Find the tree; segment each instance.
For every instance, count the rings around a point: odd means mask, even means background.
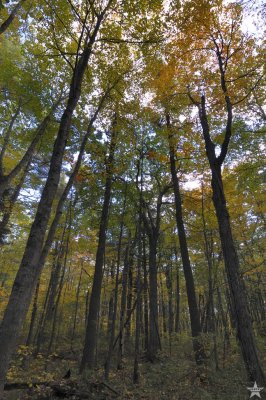
[[[37,283],[38,277],[41,271],[36,270],[36,262],[40,255],[53,201],[59,181],[64,152],[69,133],[72,116],[79,99],[81,92],[81,85],[86,68],[92,51],[92,47],[96,39],[99,30],[111,3],[110,1],[105,8],[101,10],[99,14],[91,16],[97,18],[91,33],[85,33],[87,20],[89,16],[87,14],[84,22],[77,53],[76,62],[71,81],[67,105],[61,119],[60,124],[51,159],[49,173],[38,207],[20,267],[14,283],[12,293],[10,297],[0,329],[1,357],[0,380],[2,389],[4,382],[6,373],[11,355],[16,345],[17,337],[29,306],[33,292]],[[80,56],[79,54],[80,49],[82,51]]]
[[[111,129],[111,135],[109,153],[106,163],[106,177],[104,199],[101,216],[98,239],[98,244],[95,265],[95,271],[89,307],[89,311],[87,321],[86,336],[80,368],[81,373],[86,367],[91,369],[94,367],[95,357],[95,352],[97,337],[97,327],[98,315],[100,304],[101,289],[103,274],[103,266],[107,227],[111,193],[113,170],[114,156],[118,133],[117,130],[117,115],[115,115]]]
[[[211,129],[206,101],[208,97],[208,90],[200,94],[200,100],[195,99],[189,90],[188,95],[191,101],[198,109],[207,156],[211,171],[211,182],[213,194],[213,202],[218,223],[223,254],[232,302],[233,311],[236,321],[237,336],[239,340],[249,379],[253,381],[265,382],[264,376],[253,334],[251,320],[248,308],[246,290],[240,274],[240,264],[233,237],[223,184],[222,171],[222,166],[227,155],[232,134],[233,112],[233,107],[245,100],[257,85],[260,79],[260,75],[256,74],[255,81],[250,71],[250,67],[242,57],[243,43],[250,45],[239,32],[241,9],[232,5],[227,12],[231,14],[231,25],[223,25],[219,21],[217,10],[209,11],[214,23],[211,27],[204,17],[202,27],[209,38],[208,44],[215,55],[217,61],[220,78],[220,84],[216,94],[220,105],[223,101],[225,112],[225,126],[223,138],[220,147],[220,155],[216,154],[215,145],[211,135]],[[250,86],[247,93],[241,98],[241,89],[239,83],[244,75],[246,79],[252,76]],[[229,72],[231,60],[235,57],[234,62],[242,62],[246,73],[232,79],[239,67],[233,64]],[[234,89],[239,100],[232,99]],[[242,41],[241,48],[238,41]],[[205,81],[208,89],[208,80]],[[234,85],[233,89],[230,84]]]

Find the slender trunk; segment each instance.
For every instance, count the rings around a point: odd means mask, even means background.
[[[213,248],[212,241],[213,243],[212,236],[208,238],[207,224],[206,224],[204,204],[204,195],[203,184],[202,187],[201,208],[203,228],[204,244],[205,256],[207,261],[208,269],[208,298],[206,307],[206,311],[205,332],[215,332],[215,322],[213,293],[213,257],[212,259]]]
[[[87,325],[87,320],[89,305],[90,294],[90,290],[88,289],[86,294],[85,307],[85,319],[84,317],[85,325],[85,329]]]
[[[111,279],[110,283],[113,289],[112,290],[110,294],[110,296],[108,304],[108,312],[107,331],[107,336],[109,336],[111,331],[112,321],[114,309],[114,290],[115,292],[114,283],[115,272],[114,269],[115,266],[112,260],[111,262],[110,271],[110,275]]]
[[[51,284],[47,305],[45,319],[45,321],[51,321],[54,313],[55,306],[58,288],[60,280],[60,275],[62,267],[62,264],[60,258],[61,258],[59,253],[57,262],[56,262],[54,270],[52,271],[51,278]]]
[[[201,331],[200,316],[196,298],[196,294],[193,275],[188,250],[186,234],[183,219],[182,203],[176,167],[175,152],[173,140],[173,135],[170,131],[171,127],[169,114],[166,115],[167,121],[167,126],[169,130],[169,153],[171,174],[174,191],[176,215],[176,222],[178,230],[178,234],[181,256],[185,278],[189,310],[191,329],[193,340],[193,346],[196,362],[200,365],[206,357],[204,351],[200,338]]]
[[[71,338],[71,343],[70,345],[72,351],[73,349],[73,345],[75,334],[76,329],[77,317],[79,302],[79,298],[81,285],[81,281],[83,268],[83,264],[81,264],[81,270],[80,272],[78,284],[76,294],[75,308],[74,313],[74,317],[73,328]]]
[[[215,48],[220,75],[220,82],[221,92],[224,97],[224,102],[226,113],[226,119],[225,132],[219,156],[216,156],[215,150],[215,146],[210,134],[210,129],[206,107],[206,98],[203,93],[199,102],[194,100],[188,92],[188,94],[191,100],[198,108],[207,157],[209,162],[211,173],[211,181],[213,196],[212,198],[217,218],[222,249],[227,277],[230,290],[230,295],[232,302],[233,312],[236,319],[236,324],[237,336],[239,340],[242,354],[249,379],[254,382],[255,381],[261,385],[265,384],[265,377],[259,357],[253,333],[251,319],[248,308],[247,296],[244,283],[240,274],[240,265],[238,256],[232,235],[229,212],[227,208],[223,185],[221,169],[227,154],[232,134],[233,108],[227,87],[226,70],[224,61],[222,51],[214,37],[211,37]]]
[[[157,280],[157,262],[156,258],[157,250],[157,238],[152,238],[154,237],[149,236],[149,297],[150,313],[149,322],[150,320],[149,329],[149,346],[148,355],[149,359],[153,361],[160,346],[159,330],[158,321],[158,303]]]
[[[114,294],[114,300],[112,318],[110,327],[109,344],[107,356],[105,364],[105,379],[107,380],[109,379],[109,375],[111,363],[112,354],[113,350],[113,344],[115,336],[115,328],[117,312],[118,298],[119,276],[120,257],[121,255],[122,236],[121,235],[119,239],[118,250],[117,266],[116,271],[115,285]]]
[[[234,312],[236,319],[236,324],[237,336],[239,340],[242,353],[249,378],[253,382],[255,381],[261,385],[265,383],[265,378],[258,354],[253,333],[250,315],[248,309],[247,298],[244,283],[240,275],[240,268],[238,256],[234,244],[230,223],[230,219],[226,204],[220,166],[212,166],[212,179],[213,201],[219,226],[219,230],[226,270]]]
[[[68,222],[67,235],[65,243],[65,245],[62,252],[64,258],[62,267],[62,271],[60,281],[58,287],[58,291],[56,301],[54,306],[53,321],[51,334],[49,344],[47,350],[47,357],[50,353],[54,342],[55,334],[55,332],[57,320],[58,310],[62,292],[64,284],[64,280],[66,271],[68,254],[69,250],[69,246],[71,230],[72,216],[72,206],[71,202],[70,202],[68,215],[69,214]]]
[[[173,307],[173,299],[172,301],[173,295],[172,275],[172,267],[171,265],[167,265],[165,271],[166,280],[166,284],[168,295],[168,330],[170,335],[173,331],[174,316]]]
[[[32,342],[33,332],[36,319],[38,304],[38,299],[40,283],[40,279],[39,278],[36,286],[35,293],[34,297],[32,310],[31,317],[30,325],[28,335],[26,341],[26,346],[30,346]]]
[[[56,325],[58,322],[58,312],[59,304],[61,297],[62,292],[64,284],[65,269],[63,266],[63,272],[62,270],[61,278],[59,283],[58,292],[54,308],[53,320],[51,332],[50,336],[50,340],[48,346],[46,354],[48,356],[51,352],[52,347],[54,342],[56,329]]]
[[[176,302],[175,321],[175,331],[176,333],[180,332],[180,291],[179,272],[179,267],[177,261],[177,253],[176,255],[176,292],[175,290],[176,298]]]
[[[160,292],[161,314],[160,312],[162,319],[162,329],[161,331],[162,333],[163,338],[167,332],[167,308],[164,293],[163,289],[163,285],[161,277],[161,273],[160,276],[160,284],[159,289],[160,287]]]
[[[116,115],[111,132],[110,150],[106,167],[106,182],[105,187],[104,200],[101,217],[98,241],[98,246],[96,255],[95,270],[92,289],[91,293],[87,325],[84,348],[80,368],[81,373],[86,367],[92,369],[94,365],[95,350],[97,337],[97,319],[100,307],[101,288],[103,275],[103,271],[105,247],[108,218],[111,195],[112,180],[114,156],[116,141]]]
[[[60,241],[61,242],[57,241],[55,247],[55,251],[53,263],[50,278],[47,292],[45,302],[44,310],[43,315],[40,322],[40,327],[38,335],[37,340],[36,348],[34,354],[37,355],[40,351],[41,345],[45,340],[45,335],[47,324],[49,329],[54,314],[57,294],[60,280],[60,276],[62,268],[62,259],[64,256],[64,246],[65,236],[67,228],[68,222],[68,216],[67,214],[62,234]]]
[[[147,268],[146,249],[146,245],[145,236],[143,233],[143,262],[144,282],[144,286],[143,291],[144,291],[143,295],[144,305],[144,324],[145,344],[145,350],[148,351],[149,341],[149,317],[148,296],[148,273]]]
[[[45,299],[41,316],[36,333],[34,343],[35,341],[36,345],[34,352],[34,355],[37,356],[37,355],[40,351],[41,345],[44,340],[44,332],[46,323],[47,313],[48,303],[50,298],[51,288],[52,290],[54,272],[56,268],[59,263],[59,243],[58,240],[55,244],[54,254],[52,268],[49,281],[48,287],[46,293]]]
[[[121,297],[120,318],[120,329],[119,336],[118,353],[117,368],[118,370],[122,369],[123,364],[124,350],[124,335],[125,337],[124,330],[124,326],[126,314],[126,310],[127,290],[128,277],[129,259],[129,248],[130,244],[128,244],[126,250],[125,255],[124,266],[122,276],[122,290]]]
[[[114,309],[112,318],[112,322],[110,335],[109,346],[107,357],[105,365],[105,379],[108,380],[109,376],[111,360],[113,349],[113,344],[115,336],[115,326],[117,313],[118,297],[119,274],[122,246],[122,242],[124,226],[124,221],[126,208],[127,194],[127,185],[126,183],[125,189],[125,193],[124,198],[122,215],[121,220],[119,237],[118,244],[117,262],[116,275],[115,286],[114,305]]]
[[[133,379],[133,383],[138,385],[140,379],[139,370],[139,362],[140,342],[141,320],[141,259],[142,255],[141,242],[141,212],[139,216],[138,237],[138,257],[137,266],[136,289],[136,296],[137,294],[136,303],[136,314],[135,337],[135,345],[134,358]]]
[[[128,284],[127,303],[127,320],[128,322],[126,326],[126,335],[127,339],[129,339],[131,335],[131,319],[132,315],[131,311],[132,307],[132,303],[133,293],[132,295],[133,289],[133,277],[132,264],[130,261],[129,265],[128,276]]]

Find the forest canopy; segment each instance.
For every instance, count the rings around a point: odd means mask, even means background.
[[[1,0],[0,8],[0,399],[88,398],[103,399],[240,399],[265,395],[265,340],[266,336],[265,211],[265,6],[262,1],[188,0]]]

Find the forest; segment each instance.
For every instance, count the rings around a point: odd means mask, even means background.
[[[74,399],[235,400],[266,398],[266,291],[265,246],[265,134],[266,130],[265,75],[265,2],[258,0],[0,0],[0,400]]]

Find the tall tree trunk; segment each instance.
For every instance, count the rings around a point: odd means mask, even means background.
[[[149,304],[150,308],[149,323],[149,336],[148,357],[152,362],[156,356],[157,351],[161,348],[158,321],[158,309],[157,276],[158,271],[157,260],[157,248],[160,232],[161,209],[163,202],[163,197],[171,187],[171,185],[167,185],[163,187],[159,187],[159,193],[157,198],[155,219],[153,217],[150,208],[143,198],[140,198],[143,207],[142,216],[145,228],[149,241]]]
[[[203,345],[200,340],[201,328],[199,311],[196,298],[196,294],[194,280],[188,250],[186,234],[183,219],[182,203],[176,167],[174,140],[173,134],[171,131],[170,115],[166,113],[167,126],[169,131],[168,135],[169,145],[169,153],[171,174],[174,191],[176,216],[176,222],[178,230],[178,234],[181,256],[185,278],[189,310],[191,329],[193,340],[193,346],[196,362],[200,365],[206,357],[204,352]]]
[[[157,262],[156,258],[157,250],[157,240],[150,236],[149,239],[149,299],[150,311],[149,322],[150,320],[149,329],[149,344],[148,355],[149,359],[153,361],[160,346],[159,330],[158,321],[158,303],[157,280]]]
[[[118,292],[119,278],[120,264],[122,248],[122,244],[124,225],[124,221],[126,209],[127,195],[127,182],[125,185],[125,190],[123,206],[122,214],[121,219],[120,230],[118,243],[117,262],[116,274],[115,285],[114,308],[112,319],[112,322],[109,343],[109,347],[106,361],[105,366],[105,379],[108,380],[109,378],[110,367],[112,354],[113,350],[113,346],[115,335],[115,326],[117,313],[118,299]]]
[[[143,269],[144,277],[143,288],[144,314],[144,327],[145,341],[144,346],[146,351],[148,351],[149,341],[149,317],[148,296],[148,274],[147,267],[146,246],[146,238],[143,232],[143,240],[142,238],[143,244]]]
[[[60,280],[60,275],[62,267],[62,257],[64,257],[64,244],[68,221],[68,215],[66,215],[64,226],[60,241],[56,241],[55,245],[53,263],[48,286],[45,301],[42,315],[40,320],[38,332],[36,336],[36,347],[34,353],[35,357],[40,352],[41,346],[45,340],[45,334],[47,329],[47,323],[50,327],[54,313],[55,307],[58,288]]]
[[[4,315],[0,328],[0,394],[3,389],[6,374],[11,356],[15,349],[18,336],[25,318],[41,271],[37,268],[51,211],[53,201],[55,197],[59,182],[63,157],[69,133],[73,113],[80,97],[83,78],[92,50],[96,37],[107,9],[101,13],[97,17],[95,25],[89,39],[86,43],[85,48],[80,56],[77,55],[77,60],[70,87],[69,97],[66,108],[62,116],[57,137],[55,141],[51,159],[49,173],[38,206],[34,221],[32,225],[21,263],[15,279],[11,294]]]
[[[227,114],[227,119],[224,140],[221,146],[221,151],[218,158],[215,153],[215,146],[211,138],[209,124],[206,109],[206,102],[205,95],[201,95],[201,101],[195,103],[195,100],[190,97],[198,107],[207,157],[209,162],[211,173],[211,183],[213,195],[212,199],[214,206],[218,223],[221,243],[227,277],[230,290],[230,295],[233,311],[236,321],[237,338],[239,339],[242,354],[245,364],[249,379],[261,384],[265,384],[265,378],[255,342],[247,300],[247,296],[244,283],[240,274],[240,265],[238,256],[232,235],[229,212],[227,208],[223,185],[221,168],[226,156],[232,133],[232,105],[228,93],[226,85],[225,73],[219,48],[216,45],[221,77],[221,85],[224,95]]]
[[[42,312],[41,315],[36,333],[34,342],[36,343],[36,344],[34,352],[35,357],[40,351],[41,345],[44,340],[44,332],[46,323],[47,313],[47,307],[50,297],[51,289],[53,284],[53,280],[54,272],[57,267],[59,263],[59,249],[60,245],[58,240],[55,244],[55,246],[53,260],[48,287],[47,287],[45,299]]]
[[[138,384],[140,379],[139,368],[139,359],[140,345],[141,323],[141,265],[142,255],[141,236],[142,226],[141,219],[142,209],[141,200],[140,202],[140,208],[138,226],[137,232],[138,232],[137,238],[138,238],[137,264],[136,287],[136,314],[135,337],[135,347],[134,356],[133,379],[133,383]],[[142,196],[142,184],[141,188],[140,199]],[[142,182],[142,176],[141,179]]]
[[[176,267],[176,292],[175,290],[176,301],[175,320],[175,331],[176,333],[180,332],[180,287],[179,270],[179,266],[177,260],[177,252],[175,248]]]
[[[230,219],[226,204],[221,173],[221,168],[218,166],[212,166],[212,178],[213,200],[217,218],[225,265],[230,291],[231,298],[233,303],[233,308],[236,319],[237,336],[239,340],[242,353],[248,374],[250,380],[261,384],[265,384],[265,378],[258,354],[253,333],[250,315],[248,309],[247,298],[244,283],[240,275],[240,268],[238,256],[234,244],[230,223]]]
[[[206,154],[209,162],[211,173],[211,183],[213,195],[212,199],[214,205],[219,228],[220,237],[225,266],[233,309],[236,320],[236,330],[248,376],[251,381],[255,381],[261,385],[265,384],[265,377],[255,342],[244,283],[240,274],[240,265],[238,256],[232,234],[229,213],[227,207],[223,184],[221,168],[227,155],[232,133],[233,107],[227,86],[228,81],[226,77],[228,57],[225,61],[223,52],[214,36],[211,37],[213,42],[220,74],[220,83],[221,93],[223,96],[226,115],[224,139],[220,147],[220,154],[216,157],[215,144],[211,138],[210,129],[206,107],[206,99],[205,94],[201,94],[200,101],[195,100],[188,91],[188,95],[193,104],[197,106],[205,145]]]
[[[133,266],[131,262],[129,263],[128,278],[128,283],[127,302],[127,322],[128,320],[126,327],[126,335],[127,339],[129,339],[131,335],[131,324],[132,314],[131,309],[132,311],[133,290]]]
[[[59,269],[59,271],[62,270],[60,281],[58,287],[58,289],[56,301],[54,306],[53,319],[52,329],[51,332],[50,339],[47,350],[47,357],[50,353],[54,342],[55,336],[55,332],[57,320],[58,310],[62,292],[64,284],[65,273],[66,271],[67,261],[69,250],[70,237],[71,233],[72,215],[72,204],[70,201],[68,212],[68,216],[67,220],[68,220],[67,234],[65,242],[62,249],[63,263],[62,268]]]
[[[173,307],[173,294],[172,275],[172,265],[170,264],[169,263],[166,267],[165,272],[166,280],[166,284],[168,295],[168,329],[170,335],[173,331],[174,316]]]
[[[100,305],[101,289],[103,274],[104,257],[105,249],[107,227],[111,193],[113,169],[114,155],[117,135],[116,128],[117,118],[116,115],[111,130],[111,136],[110,149],[106,167],[106,181],[105,186],[104,201],[101,216],[99,233],[98,238],[98,244],[96,256],[95,269],[89,307],[88,319],[87,320],[87,325],[84,348],[80,368],[81,373],[86,367],[92,369],[94,365],[95,350],[97,337],[97,322]]]
[[[128,243],[125,253],[124,266],[122,274],[122,291],[121,296],[120,317],[120,321],[119,326],[120,324],[119,339],[118,347],[117,368],[118,370],[122,369],[123,365],[124,349],[125,331],[124,327],[126,314],[127,288],[128,279],[129,257],[129,251],[130,243]]]
[[[30,346],[32,343],[32,342],[34,327],[36,319],[38,304],[38,299],[40,283],[40,279],[38,279],[38,280],[35,291],[32,310],[31,316],[30,325],[26,341],[26,346]]]
[[[81,270],[80,272],[78,284],[76,294],[75,308],[74,313],[74,317],[73,328],[71,338],[71,343],[70,345],[72,351],[73,349],[73,344],[75,336],[76,326],[77,321],[77,317],[79,302],[80,291],[81,285],[81,281],[83,269],[83,263],[81,263]]]
[[[114,285],[115,271],[114,269],[115,267],[113,259],[111,262],[110,269],[110,275],[111,279],[110,284],[112,287],[108,304],[108,312],[107,331],[107,336],[109,336],[111,331],[112,321],[114,309],[114,293],[115,289]]]

